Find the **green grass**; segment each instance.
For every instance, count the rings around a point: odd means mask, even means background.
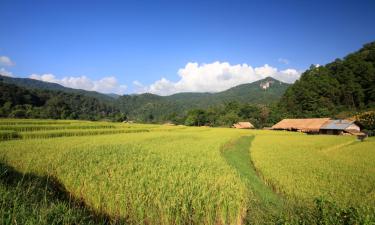
[[[236,169],[241,179],[247,186],[249,190],[254,193],[254,198],[252,200],[248,213],[247,222],[253,224],[261,221],[277,222],[279,215],[278,215],[282,208],[282,199],[269,188],[260,178],[256,172],[254,167],[252,164],[250,156],[251,143],[255,136],[245,136],[228,143],[222,150],[222,152],[229,165]]]
[[[4,141],[0,142],[0,175],[0,213],[2,224],[204,224],[374,224],[375,154],[375,138],[370,138],[361,143],[352,137],[336,136],[311,136],[298,133],[255,130],[242,130],[223,128],[199,128],[180,126],[170,126],[77,121],[31,120],[7,120],[0,120],[1,127],[9,129],[13,126],[21,132],[0,130]],[[60,128],[51,129],[47,126]]]

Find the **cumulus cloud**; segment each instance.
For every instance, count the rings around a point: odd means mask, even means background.
[[[5,56],[0,56],[0,65],[7,66],[14,66],[15,64],[9,57]]]
[[[266,64],[263,66],[254,68],[247,64],[242,64],[232,65],[227,62],[217,62],[219,61],[208,64],[187,63],[185,67],[178,70],[179,79],[176,83],[165,78],[162,78],[150,85],[143,85],[138,81],[134,81],[133,83],[138,93],[142,93],[147,92],[162,95],[168,95],[180,92],[219,92],[240,84],[249,83],[265,78],[269,76],[288,83],[291,83],[298,79],[301,73],[294,69],[288,69],[280,71],[276,68]]]
[[[0,68],[0,75],[11,77],[13,77],[13,76],[12,72],[8,71],[3,68]]]
[[[117,80],[114,76],[104,77],[98,80],[93,80],[85,76],[81,76],[73,77],[75,76],[64,77],[61,79],[56,78],[54,74],[43,74],[41,75],[35,74],[28,76],[33,79],[54,83],[60,84],[66,87],[88,90],[89,91],[95,91],[105,93],[109,93],[124,94],[125,90],[127,89],[126,85],[119,84]]]
[[[279,58],[278,61],[279,62],[283,64],[287,65],[291,62],[287,59],[283,58]]]

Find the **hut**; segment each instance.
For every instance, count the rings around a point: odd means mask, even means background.
[[[173,126],[177,125],[171,122],[167,122],[162,125],[169,126]]]
[[[308,133],[319,133],[322,126],[330,120],[330,118],[309,118],[305,119],[284,119],[282,120],[278,123],[273,126],[272,127],[273,130],[283,130],[296,131]]]
[[[355,124],[354,121],[348,120],[343,120],[339,119],[341,120],[330,120],[326,123],[320,128],[320,133],[325,134],[330,134],[341,135],[345,134],[356,135],[360,133],[360,127]]]
[[[239,122],[234,124],[233,125],[232,127],[234,128],[241,129],[252,129],[255,127],[249,122]]]

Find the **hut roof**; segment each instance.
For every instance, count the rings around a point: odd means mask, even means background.
[[[330,120],[329,118],[310,118],[306,119],[284,119],[278,123],[271,127],[273,128],[271,129],[293,130],[299,130],[307,132],[315,131],[319,131],[322,126]]]
[[[348,120],[331,120],[329,121],[321,127],[321,129],[326,130],[344,130],[353,124],[355,122]]]
[[[234,129],[235,128],[244,129],[250,129],[255,127],[249,122],[239,122],[235,124],[233,124]]]

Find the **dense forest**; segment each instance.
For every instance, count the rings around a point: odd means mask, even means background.
[[[66,88],[61,85],[21,78],[0,77],[0,117],[36,118],[73,119],[100,120],[104,119],[116,121],[129,120],[147,123],[159,123],[170,122],[181,124],[200,126],[204,125],[213,126],[230,126],[237,121],[250,121],[258,128],[270,126],[283,118],[291,117],[297,118],[320,117],[345,118],[361,115],[365,122],[361,125],[366,129],[374,130],[374,113],[362,113],[368,111],[374,111],[375,105],[375,42],[364,45],[360,50],[345,57],[323,66],[311,66],[292,86],[269,77],[253,83],[240,85],[222,92],[214,93],[181,93],[169,96],[160,96],[148,93],[136,95],[112,96],[95,92]],[[270,84],[266,90],[262,86],[266,81]]]
[[[106,118],[113,120],[118,120],[122,118],[145,123],[158,123],[171,122],[184,124],[189,115],[190,121],[185,124],[191,124],[192,113],[189,110],[201,110],[215,111],[217,117],[215,121],[211,120],[207,120],[206,125],[221,126],[228,124],[228,118],[237,119],[250,119],[242,113],[238,112],[238,108],[248,107],[255,108],[259,111],[264,110],[265,106],[277,103],[290,84],[284,83],[270,77],[248,84],[243,84],[218,93],[180,93],[168,96],[161,96],[148,93],[136,95],[125,95],[115,98],[109,96],[105,94],[76,89],[66,88],[58,84],[51,83],[25,78],[13,78],[0,76],[3,86],[10,85],[16,85],[22,90],[40,94],[41,92],[67,94],[89,99],[96,98],[97,102],[92,102],[91,107],[98,105],[97,108],[104,106],[111,106],[112,111],[119,111],[122,113],[105,113],[99,116],[92,116],[82,115],[80,111],[70,110],[62,110],[69,113],[63,113],[60,117],[56,115],[52,118],[76,118],[75,114],[81,115],[79,118],[99,119]],[[12,117],[45,117],[29,113],[26,115],[10,113],[9,109],[5,111],[10,114],[3,113],[3,116],[8,115]],[[257,118],[253,112],[251,120],[255,121],[265,121]],[[262,84],[269,84],[267,89],[261,88]],[[231,113],[225,117],[223,109]],[[18,101],[14,101],[11,106],[19,105]],[[31,106],[40,107],[40,104],[34,104],[32,101]],[[229,111],[228,106],[237,106]],[[79,112],[71,115],[71,111]],[[12,102],[8,99],[2,102]],[[209,118],[214,118],[211,112]],[[226,121],[219,121],[224,118]],[[232,116],[235,112],[236,117]],[[2,98],[6,98],[5,94]],[[202,125],[202,122],[197,123]]]
[[[80,94],[68,93],[60,91],[52,91],[23,88],[12,84],[5,83],[0,80],[0,117],[27,118],[39,118],[62,119],[100,120],[100,119],[123,120],[124,115],[120,113],[116,106],[106,103],[105,103],[93,97],[84,96]]]
[[[215,93],[180,93],[168,96],[160,96],[148,93],[137,95],[126,95],[119,97],[117,101],[120,110],[126,114],[131,118],[135,120],[140,120],[150,122],[159,122],[178,119],[177,121],[181,121],[181,118],[186,117],[189,110],[196,109],[208,110],[216,107],[221,108],[231,102],[238,102],[238,104],[245,104],[253,106],[275,104],[281,97],[290,84],[284,83],[268,76],[267,78],[251,83],[239,85],[224,91]],[[269,87],[265,89],[262,88],[262,84],[268,84]]]
[[[280,101],[279,106],[292,117],[334,117],[339,114],[345,112],[354,112],[363,111],[368,109],[375,108],[375,42],[372,43],[366,44],[363,48],[356,52],[347,56],[343,59],[336,59],[335,61],[324,66],[311,66],[309,70],[305,71],[300,78],[293,85],[288,88]]]

